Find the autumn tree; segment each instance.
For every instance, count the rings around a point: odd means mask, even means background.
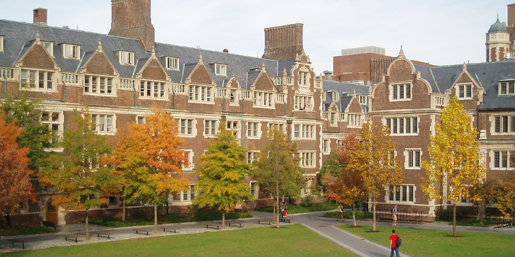
[[[381,124],[372,124],[369,119],[363,126],[361,131],[362,137],[362,145],[355,150],[351,151],[349,155],[349,162],[347,168],[356,172],[361,172],[363,179],[364,186],[368,196],[372,200],[373,220],[373,231],[376,231],[376,199],[384,190],[387,187],[391,188],[392,185],[397,185],[403,181],[403,174],[398,161],[394,156],[395,147],[392,142],[389,133],[389,129]]]
[[[198,194],[194,199],[194,203],[201,208],[205,206],[211,207],[215,207],[222,212],[222,228],[225,228],[225,212],[232,209],[238,204],[245,206],[245,201],[253,200],[253,196],[249,191],[249,185],[244,181],[245,175],[249,173],[250,167],[245,160],[246,150],[241,146],[236,138],[222,125],[214,139],[210,141],[206,152],[201,157],[201,161],[200,166],[196,173],[200,178],[199,182],[195,185],[195,189],[198,190]],[[225,120],[222,120],[221,124],[225,124]]]
[[[111,158],[124,179],[123,194],[127,203],[133,203],[141,200],[154,206],[154,232],[157,233],[157,206],[163,204],[166,200],[166,196],[171,193],[186,190],[189,184],[188,178],[182,177],[182,165],[187,163],[187,158],[179,147],[185,144],[184,139],[178,136],[178,132],[176,123],[166,111],[160,108],[154,107],[149,115],[145,117],[146,122],[141,124],[133,123],[129,125],[127,133],[120,139]]]
[[[482,225],[484,219],[486,215],[486,207],[491,200],[495,200],[499,187],[499,183],[497,179],[489,178],[481,179],[480,183],[474,184],[470,189],[470,200],[474,202],[477,207],[477,219]]]
[[[513,216],[515,213],[515,174],[506,174],[498,180],[498,185],[495,191],[495,203],[498,209],[507,217]]]
[[[471,119],[464,110],[457,97],[453,97],[442,113],[440,120],[435,127],[436,134],[430,137],[430,144],[428,148],[429,161],[423,161],[422,166],[426,170],[427,176],[422,186],[423,191],[432,199],[442,199],[445,205],[450,201],[453,206],[453,236],[456,236],[456,205],[461,198],[465,198],[470,196],[469,189],[479,182],[485,175],[486,170],[482,161],[479,149],[479,143],[477,139],[477,132],[472,126]]]
[[[277,227],[279,224],[278,215],[275,215],[275,209],[279,210],[279,196],[283,196],[287,195],[291,197],[296,197],[300,195],[300,191],[305,182],[302,169],[299,165],[300,159],[298,155],[298,150],[297,146],[285,137],[284,133],[275,126],[268,132],[269,144],[262,148],[258,155],[258,159],[254,162],[249,174],[255,177],[259,186],[260,192],[269,197],[277,199],[274,209],[274,217]]]
[[[36,196],[33,192],[32,184],[30,182],[30,175],[34,172],[28,169],[29,160],[27,156],[29,149],[18,145],[16,140],[22,132],[22,129],[15,125],[15,119],[10,123],[5,122],[4,115],[0,110],[0,217],[5,215],[14,214],[19,208],[21,202],[36,202]]]
[[[344,137],[342,144],[333,155],[337,157],[337,168],[332,170],[328,170],[326,174],[323,177],[323,182],[327,189],[327,193],[330,198],[341,204],[353,205],[353,218],[354,226],[356,226],[355,211],[355,202],[364,199],[366,196],[366,189],[364,186],[361,170],[347,167],[350,161],[350,157],[356,157],[350,154],[354,151],[358,151],[361,146],[359,143],[359,139],[355,133],[351,132]]]
[[[102,178],[108,177],[109,170],[102,161],[102,157],[110,153],[111,149],[107,144],[107,137],[97,134],[95,125],[90,114],[86,110],[82,114],[74,109],[74,121],[75,127],[64,132],[60,145],[63,149],[62,154],[52,155],[48,164],[40,169],[38,176],[43,185],[57,190],[57,194],[52,197],[52,201],[55,206],[60,206],[66,210],[85,211],[86,215],[85,219],[86,229],[86,240],[89,240],[89,229],[88,225],[89,215],[89,210],[102,204],[106,204],[108,200],[99,196],[102,189],[99,185]]]

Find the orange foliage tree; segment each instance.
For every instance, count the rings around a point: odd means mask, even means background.
[[[22,130],[15,125],[15,121],[9,124],[4,120],[3,113],[0,112],[0,217],[6,215],[16,213],[19,207],[21,202],[28,202],[29,200],[36,203],[36,196],[33,190],[30,180],[30,175],[34,172],[28,169],[29,160],[27,156],[29,149],[24,147],[22,148],[16,143],[16,139],[20,134]]]
[[[146,122],[142,124],[133,123],[129,125],[127,133],[122,135],[118,142],[111,158],[111,162],[114,163],[124,179],[123,194],[127,203],[133,203],[141,199],[141,200],[154,206],[154,232],[157,232],[157,206],[166,202],[166,195],[171,193],[186,190],[189,184],[188,179],[182,176],[182,166],[188,162],[183,150],[177,147],[185,144],[184,139],[178,136],[178,132],[175,121],[171,117],[165,110],[154,107],[149,115],[145,117]]]

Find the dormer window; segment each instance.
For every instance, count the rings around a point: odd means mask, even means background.
[[[41,42],[46,51],[48,52],[50,56],[53,56],[53,42],[42,42],[44,41]]]
[[[513,81],[501,81],[503,82],[499,82],[499,95],[515,95],[515,82]]]
[[[367,104],[367,96],[363,95],[359,95],[358,98],[359,96],[359,100],[360,104],[364,105]]]
[[[4,50],[4,37],[0,35],[0,52],[3,52]]]
[[[171,70],[179,70],[179,58],[177,57],[166,57],[166,69]]]
[[[339,93],[337,92],[333,92],[335,91],[331,92],[331,94],[333,102],[339,102]]]
[[[67,44],[63,44],[63,46],[64,58],[69,59],[79,59],[80,53],[80,46],[78,45]]]
[[[119,51],[119,63],[122,65],[134,65],[134,52],[123,51]]]
[[[471,99],[472,97],[472,85],[470,84],[461,84],[456,86],[456,94],[458,97],[458,99]]]
[[[215,63],[215,74],[218,76],[226,76],[227,74],[227,65],[225,64],[221,64]]]

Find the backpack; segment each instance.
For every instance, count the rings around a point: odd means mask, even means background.
[[[397,237],[396,243],[396,247],[400,247],[402,243],[402,239],[399,237]]]

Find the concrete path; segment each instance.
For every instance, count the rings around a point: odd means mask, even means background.
[[[8,237],[2,237],[0,241],[1,247],[0,254],[3,253],[17,251],[22,251],[21,244],[17,244],[13,247],[11,242],[7,241],[9,239],[20,239],[26,241],[25,250],[43,249],[53,247],[60,247],[81,244],[86,244],[146,237],[176,235],[196,233],[215,232],[222,231],[211,228],[206,228],[203,221],[168,225],[178,229],[177,233],[160,231],[154,235],[153,230],[153,226],[144,226],[121,228],[109,228],[93,225],[89,225],[89,231],[107,231],[111,234],[110,238],[99,236],[93,234],[87,242],[84,235],[85,229],[85,224],[76,224],[61,226],[57,228],[58,233]],[[343,223],[331,218],[322,217],[325,212],[320,212],[288,215],[293,219],[291,224],[301,224],[341,246],[346,248],[360,256],[389,256],[390,249],[344,231],[335,226]],[[270,226],[267,223],[258,224],[258,219],[272,219],[272,214],[270,213],[251,211],[253,218],[241,220],[244,228],[253,228]],[[452,231],[452,227],[442,222],[435,222],[426,224],[399,223],[397,227],[406,227],[437,230],[445,230]],[[491,227],[486,228],[472,227],[465,227],[459,226],[457,231],[463,231],[506,234],[515,234],[515,228],[509,228],[495,229]],[[65,241],[64,234],[71,234],[76,235],[81,234],[78,242],[72,241]],[[143,234],[136,234],[135,229],[136,228],[150,231],[149,235]],[[359,221],[358,225],[371,225],[372,223],[368,221]],[[241,229],[237,226],[227,227],[226,223],[226,230]],[[377,226],[391,226],[391,224],[378,222]],[[345,219],[345,224],[352,224],[352,220]],[[407,256],[402,253],[402,246],[401,249],[401,256]],[[389,241],[386,237],[384,241]]]

